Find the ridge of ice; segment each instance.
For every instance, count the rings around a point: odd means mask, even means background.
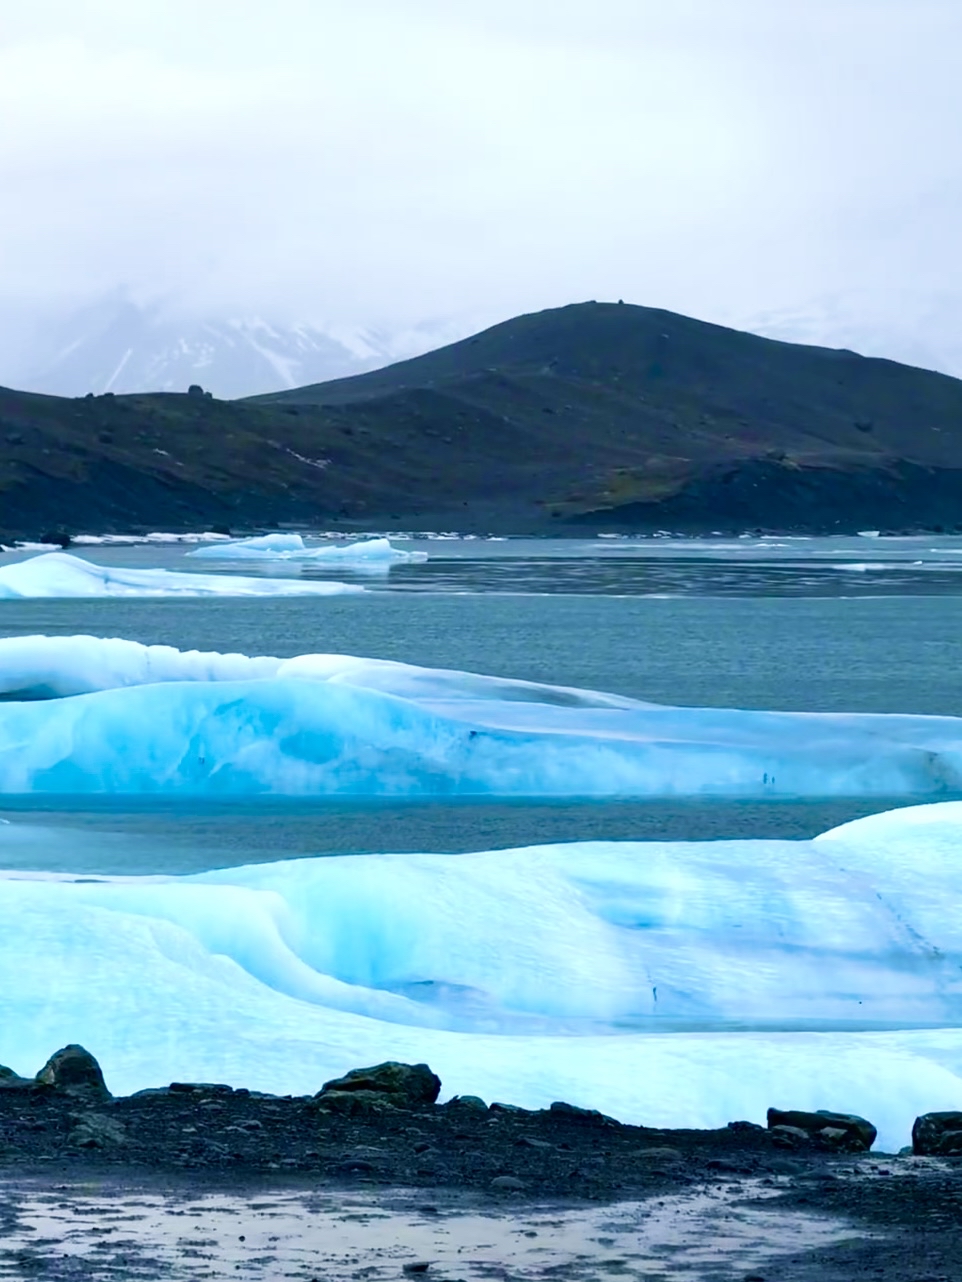
[[[136,569],[95,564],[58,550],[0,567],[0,599],[121,597],[331,595],[362,591],[360,586],[322,580],[257,578],[234,575],[199,574],[155,569]]]
[[[962,924],[944,908],[962,893],[962,863],[933,854],[933,839],[957,850],[962,842],[962,805],[956,803],[872,817],[808,842],[632,843],[591,842],[461,855],[389,855],[289,861],[179,877],[72,879],[0,874],[0,972],[19,979],[0,988],[0,1061],[26,1072],[66,1040],[83,1042],[101,1059],[111,1089],[123,1092],[178,1079],[218,1081],[278,1092],[306,1093],[352,1066],[387,1058],[428,1061],[443,1078],[445,1094],[473,1093],[537,1108],[559,1098],[652,1126],[720,1126],[739,1117],[761,1122],[769,1104],[857,1111],[876,1122],[883,1151],[902,1145],[918,1112],[957,1107],[962,1088],[962,1028],[944,1026],[962,1015]],[[0,853],[18,834],[12,824],[0,830]]]

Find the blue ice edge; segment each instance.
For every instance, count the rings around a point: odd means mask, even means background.
[[[291,659],[196,653],[117,640],[35,637],[0,640],[0,794],[361,797],[739,797],[942,797],[962,791],[962,720],[953,717],[853,714],[816,714],[659,706],[608,694],[346,656],[315,654]]]

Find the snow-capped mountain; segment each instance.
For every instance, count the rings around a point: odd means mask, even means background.
[[[39,326],[28,356],[9,369],[0,366],[0,383],[43,393],[71,396],[106,392],[183,391],[196,382],[220,398],[239,397],[315,383],[364,372],[425,351],[464,335],[466,331],[453,324],[424,325],[397,332],[354,329],[346,326],[320,326],[308,323],[280,324],[252,317],[189,316],[158,305],[141,306],[125,297],[110,296],[61,319]]]
[[[727,322],[740,329],[786,341],[853,350],[863,355],[880,357],[962,378],[962,294],[946,292],[869,291],[861,290],[817,298],[801,304],[750,315],[735,315]]]

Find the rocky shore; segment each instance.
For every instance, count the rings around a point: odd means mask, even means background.
[[[868,1120],[846,1115],[771,1109],[766,1127],[738,1120],[719,1130],[658,1129],[631,1125],[560,1101],[540,1111],[464,1096],[437,1103],[442,1085],[427,1065],[386,1064],[354,1071],[305,1097],[277,1097],[219,1084],[179,1083],[114,1098],[95,1059],[79,1046],[59,1050],[33,1079],[0,1068],[0,1178],[10,1198],[91,1178],[120,1189],[141,1185],[192,1190],[193,1195],[286,1188],[387,1201],[407,1195],[422,1215],[483,1206],[486,1214],[525,1216],[536,1203],[568,1209],[598,1204],[706,1206],[763,1206],[769,1238],[777,1215],[836,1225],[832,1246],[818,1245],[789,1257],[783,1243],[778,1261],[756,1277],[937,1279],[962,1277],[962,1165],[962,1114],[930,1114],[916,1122],[912,1148],[897,1156],[871,1154],[876,1131]]]

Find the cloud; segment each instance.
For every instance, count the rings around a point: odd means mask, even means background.
[[[733,308],[770,307],[813,290],[930,277],[962,287],[954,241],[962,183],[954,136],[962,105],[958,57],[962,20],[955,0],[809,0],[802,6],[764,0],[530,0],[454,6],[446,0],[184,0],[37,1],[5,17],[0,44],[0,165],[5,176],[0,232],[7,300],[79,298],[123,282],[141,294],[318,318],[405,321],[436,313],[505,314],[585,297],[624,297],[710,316]]]

